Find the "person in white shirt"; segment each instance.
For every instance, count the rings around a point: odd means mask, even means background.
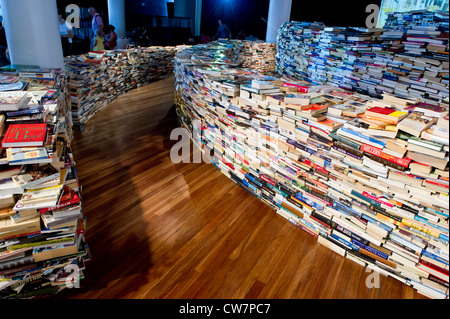
[[[64,17],[64,16],[63,12],[58,12],[58,18],[60,34],[61,37],[62,45],[64,56],[70,55],[72,50],[72,44],[74,35],[73,33],[72,26]]]

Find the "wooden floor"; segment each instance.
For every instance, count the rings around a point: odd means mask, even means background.
[[[76,134],[73,147],[80,182],[83,187],[83,210],[87,220],[87,239],[93,259],[87,264],[82,288],[69,290],[62,298],[113,299],[199,299],[246,298],[287,299],[350,298],[372,299],[424,298],[412,289],[394,279],[380,276],[380,288],[366,288],[366,279],[370,274],[361,266],[318,244],[315,238],[286,221],[267,206],[246,192],[222,174],[212,164],[173,164],[169,156],[170,149],[177,141],[170,141],[170,132],[178,126],[173,101],[173,78],[169,78],[126,93],[100,111],[85,127],[83,132]]]

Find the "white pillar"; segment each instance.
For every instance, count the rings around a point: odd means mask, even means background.
[[[3,13],[3,19],[10,57],[12,64],[23,65],[37,65],[42,68],[62,68],[64,71],[64,60],[60,35],[59,30],[56,0],[1,0],[1,5]]]
[[[108,12],[109,24],[114,26],[115,27],[115,31],[119,39],[125,36],[126,29],[125,8],[125,0],[108,0]]]
[[[292,0],[270,0],[268,17],[267,24],[266,38],[266,42],[272,43],[276,43],[277,35],[279,27],[284,23],[290,21],[290,16],[291,10]]]
[[[195,27],[195,31],[194,35],[197,36],[201,35],[200,34],[201,21],[202,7],[202,0],[196,0],[195,9],[195,21],[194,23]]]

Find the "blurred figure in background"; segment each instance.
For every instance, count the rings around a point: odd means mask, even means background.
[[[61,11],[58,11],[58,20],[60,33],[62,44],[63,52],[64,56],[66,56],[70,55],[72,51],[73,37],[74,37],[72,25],[67,21],[66,20],[65,12]]]
[[[102,51],[105,49],[104,44],[104,39],[102,35],[104,33],[98,29],[96,37],[94,38],[93,49],[91,50],[96,51]]]
[[[226,39],[230,39],[231,37],[231,32],[228,26],[225,24],[223,22],[220,18],[218,21],[219,26],[216,34],[214,37],[214,39],[222,39],[220,38]]]
[[[9,64],[8,51],[7,46],[7,42],[5,30],[3,24],[3,22],[0,22],[0,67],[3,66],[7,65]]]
[[[117,35],[115,32],[115,27],[111,25],[108,25],[105,31],[106,32],[107,32],[105,45],[105,49],[110,50],[112,50],[116,48],[117,46]]]
[[[104,34],[104,25],[103,20],[99,13],[97,13],[96,9],[92,7],[88,9],[89,13],[93,18],[92,21],[92,28],[91,47],[95,46],[94,45],[94,40],[97,35],[98,31],[103,38]]]

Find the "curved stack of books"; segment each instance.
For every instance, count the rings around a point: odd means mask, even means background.
[[[448,200],[449,188],[449,124],[447,107],[428,104],[416,99],[407,99],[384,93],[380,99],[326,84],[316,84],[286,76],[267,76],[245,68],[237,67],[233,61],[224,58],[228,46],[213,43],[209,45],[193,46],[177,53],[175,57],[175,100],[179,122],[204,156],[224,174],[251,194],[257,197],[290,222],[317,238],[318,242],[345,257],[413,287],[422,294],[431,298],[448,298],[449,266],[449,204]]]
[[[389,13],[386,24],[383,29],[373,29],[350,27],[329,27],[322,23],[288,22],[280,27],[277,40],[277,71],[281,74],[305,80],[314,84],[328,84],[379,97],[384,93],[394,94],[410,99],[419,99],[423,102],[434,105],[446,104],[448,107],[449,99],[448,85],[449,81],[449,52],[448,48],[449,26],[448,10],[446,14],[435,12],[415,12],[408,13]]]
[[[69,85],[71,102],[71,111],[74,125],[79,129],[103,107],[122,94],[141,86],[173,74],[173,58],[178,47],[151,47],[122,50],[91,52],[82,55],[66,58],[65,63],[67,72],[70,77]]]

